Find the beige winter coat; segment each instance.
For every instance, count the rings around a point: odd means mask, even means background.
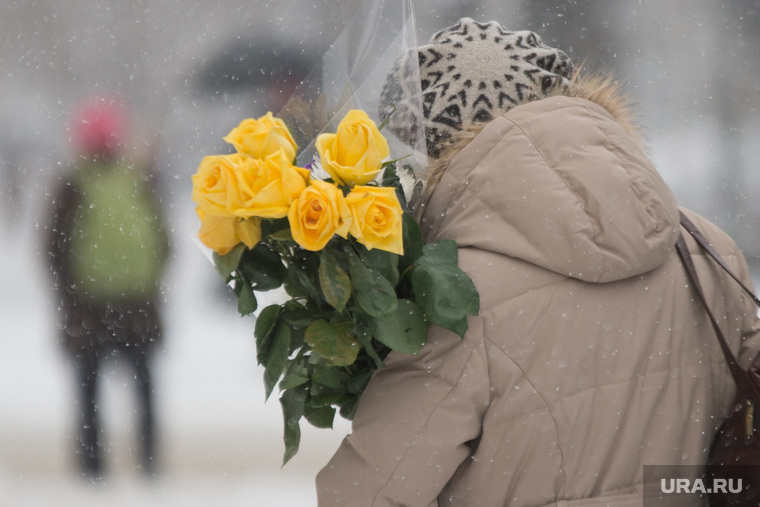
[[[643,465],[703,465],[714,433],[731,403],[734,387],[707,317],[689,285],[674,247],[679,232],[678,211],[673,195],[629,132],[604,108],[584,98],[558,96],[519,106],[491,122],[453,158],[435,189],[424,214],[426,241],[450,238],[459,243],[459,265],[472,277],[482,297],[480,314],[470,319],[465,339],[433,326],[428,343],[418,355],[391,354],[363,394],[350,434],[317,478],[319,506],[539,506],[642,505]],[[715,314],[725,317],[722,328],[744,367],[760,347],[756,309],[725,274],[704,256],[690,237],[686,239]],[[734,242],[713,224],[686,211],[727,262],[749,284],[747,265]]]

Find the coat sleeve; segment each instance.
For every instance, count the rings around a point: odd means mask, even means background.
[[[760,321],[758,318],[758,307],[754,301],[742,291],[741,293],[741,339],[740,347],[737,356],[739,362],[743,368],[747,369],[752,361],[760,352]],[[747,288],[751,289],[754,294],[757,294],[751,279],[746,261],[742,254],[737,250],[738,268],[736,274],[742,281]]]
[[[45,245],[48,257],[48,262],[53,288],[58,291],[65,291],[71,283],[68,267],[68,257],[70,246],[70,237],[79,200],[78,192],[70,181],[66,180],[61,182],[50,205],[50,213],[45,229]]]
[[[487,359],[482,334],[480,318],[469,318],[469,330],[464,340],[440,327],[432,326],[426,346],[415,356],[393,353],[388,356],[385,366],[377,371],[362,396],[352,424],[352,433],[345,438],[337,452],[316,478],[319,506],[438,506],[437,497],[461,463],[469,457],[472,443],[480,436],[482,419],[490,399]]]

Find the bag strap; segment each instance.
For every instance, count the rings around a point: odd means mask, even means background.
[[[748,372],[740,366],[729,346],[721,329],[709,306],[698,277],[696,269],[683,237],[679,235],[676,247],[685,267],[686,271],[700,298],[717,336],[722,351],[738,389],[755,399],[756,405],[760,406],[760,393],[750,378]],[[681,212],[681,223],[685,228],[720,266],[750,294],[755,302],[760,306],[760,301],[733,273],[692,222]],[[700,238],[695,237],[695,232]]]
[[[727,265],[714,248],[689,218],[680,210],[680,223],[706,252],[715,260],[717,264],[727,272],[742,288],[760,308],[760,300],[733,272]]]

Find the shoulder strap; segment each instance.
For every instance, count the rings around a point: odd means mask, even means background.
[[[700,284],[696,269],[683,237],[679,236],[676,246],[678,252],[684,264],[686,271],[700,298],[717,336],[722,351],[737,388],[755,398],[755,403],[760,403],[760,393],[749,377],[747,371],[742,368],[728,345],[724,335],[717,321],[709,307],[706,297]],[[690,220],[681,213],[682,224],[690,234],[694,235],[695,230],[702,240],[696,239],[703,249],[705,245],[709,246],[713,253],[708,252],[722,268],[726,270],[752,297],[754,301],[760,305],[758,299],[731,271]],[[684,226],[684,219],[689,224]]]
[[[689,218],[681,211],[680,214],[680,223],[706,252],[715,260],[717,264],[727,272],[742,288],[757,305],[760,306],[760,300],[733,272],[727,265],[714,248]]]

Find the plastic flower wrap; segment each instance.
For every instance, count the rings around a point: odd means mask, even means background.
[[[238,311],[244,316],[259,311],[254,330],[258,362],[263,366],[266,398],[278,387],[284,418],[285,463],[298,451],[301,417],[318,428],[331,428],[336,413],[351,420],[364,387],[391,350],[415,355],[426,342],[429,324],[437,324],[463,336],[467,328],[467,315],[478,314],[479,298],[471,279],[457,267],[457,245],[450,239],[424,245],[417,222],[405,209],[405,199],[396,171],[397,161],[389,161],[388,144],[377,127],[363,110],[350,110],[333,134],[320,134],[315,143],[318,153],[310,165],[323,168],[328,176],[319,179],[314,171],[292,165],[297,147],[282,122],[270,114],[256,120],[246,119],[224,139],[236,148],[235,154],[206,156],[193,177],[193,198],[202,225],[197,237],[213,251],[216,268],[238,297]],[[289,297],[284,303],[258,308],[257,293],[283,288]]]

